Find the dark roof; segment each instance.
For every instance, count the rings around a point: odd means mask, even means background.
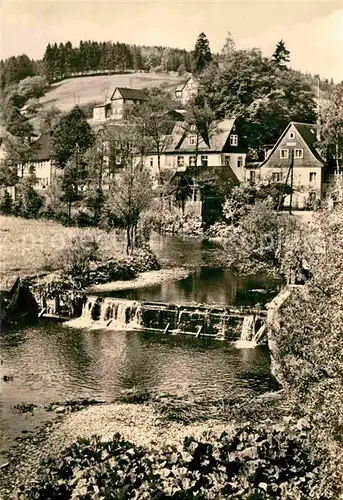
[[[36,148],[35,150],[34,161],[40,161],[47,160],[51,159],[52,139],[52,134],[50,133],[45,133],[47,134],[42,134],[35,142]]]
[[[148,100],[148,98],[146,94],[140,89],[127,88],[123,87],[116,87],[112,95],[111,100],[113,100],[113,97],[117,89],[119,91],[123,99],[134,100]]]
[[[295,122],[291,122],[297,130],[310,149],[313,154],[316,158],[318,160],[322,162],[324,161],[316,148],[317,140],[317,125],[315,124]]]
[[[260,162],[260,167],[264,166],[269,160],[272,155],[280,143],[290,127],[293,125],[302,138],[305,142],[316,159],[323,164],[325,164],[325,160],[321,156],[318,151],[316,147],[317,140],[316,133],[317,129],[317,125],[312,123],[307,123],[295,122],[291,121],[287,126],[273,147],[271,152],[268,157],[261,164]]]

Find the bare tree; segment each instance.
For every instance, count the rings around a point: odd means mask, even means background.
[[[142,145],[141,141],[142,137],[135,127],[125,125],[121,125],[113,134],[111,140],[116,142],[116,160],[117,168],[113,175],[113,179],[110,185],[105,208],[107,224],[110,227],[121,226],[126,230],[127,244],[127,253],[131,253],[134,249],[137,243],[138,229],[138,225],[142,212],[148,209],[151,203],[153,196],[151,178],[142,161]]]

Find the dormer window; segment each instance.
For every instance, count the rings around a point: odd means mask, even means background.
[[[289,136],[288,134],[289,139],[294,139],[295,137],[295,133],[293,132],[289,132]]]
[[[188,137],[188,142],[190,146],[195,146],[196,144],[196,135],[194,134],[190,134]]]
[[[237,146],[238,144],[238,135],[236,134],[231,134],[230,137],[230,146]]]

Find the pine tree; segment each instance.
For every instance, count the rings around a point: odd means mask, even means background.
[[[203,31],[198,37],[195,46],[193,54],[194,68],[194,72],[198,74],[202,72],[207,65],[212,61],[212,56],[208,39]]]
[[[280,40],[277,44],[274,52],[272,56],[272,59],[276,65],[279,69],[283,70],[287,69],[287,64],[290,60],[290,51],[287,49],[283,40]]]
[[[229,58],[236,49],[235,43],[231,35],[231,32],[229,31],[228,30],[227,35],[225,41],[225,42],[221,51],[221,55],[222,59],[226,59]]]

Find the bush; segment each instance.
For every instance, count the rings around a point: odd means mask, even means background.
[[[43,466],[38,481],[29,488],[21,487],[20,499],[51,498],[97,498],[176,499],[180,500],[195,499],[221,499],[236,498],[256,500],[261,499],[338,499],[341,484],[335,474],[336,460],[331,456],[316,457],[311,454],[308,442],[311,426],[305,419],[273,425],[269,422],[253,426],[247,423],[229,432],[223,432],[219,437],[209,435],[199,440],[189,436],[181,443],[145,449],[121,438],[117,433],[110,442],[102,442],[100,438],[80,439],[57,458],[48,460]]]
[[[0,213],[6,215],[8,215],[12,213],[12,206],[13,202],[12,198],[6,189],[5,189],[0,198]]]
[[[21,216],[27,218],[37,218],[40,212],[44,205],[44,198],[40,194],[35,191],[30,182],[30,180],[22,180],[18,185],[18,194],[17,198],[13,204],[13,208],[12,210],[13,214],[17,216]]]
[[[98,261],[100,257],[99,252],[99,245],[97,239],[93,235],[85,234],[83,235],[79,235],[73,238],[70,245],[62,249],[56,260],[54,268],[55,267],[59,268],[64,276],[76,279],[78,282],[87,284],[89,280],[89,274],[91,267],[91,263]]]

